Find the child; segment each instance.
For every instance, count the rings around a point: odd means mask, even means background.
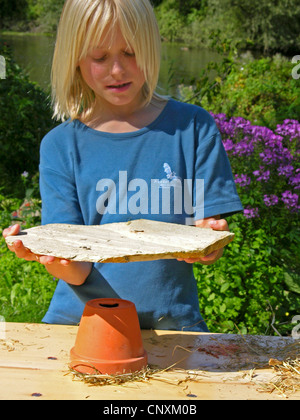
[[[50,132],[42,141],[40,155],[40,188],[42,200],[42,224],[57,223],[96,225],[142,218],[182,224],[194,224],[198,227],[210,227],[216,230],[229,230],[224,216],[243,210],[235,187],[229,163],[213,118],[201,108],[161,97],[155,93],[159,72],[160,54],[160,37],[153,11],[148,0],[66,0],[59,25],[53,63],[52,79],[54,116],[65,121]],[[10,248],[20,258],[40,261],[53,276],[60,279],[48,311],[43,320],[47,323],[75,324],[79,322],[86,300],[102,297],[115,297],[129,300],[135,303],[142,328],[207,331],[206,325],[200,314],[196,282],[193,275],[193,260],[165,260],[119,264],[93,264],[86,262],[73,262],[48,256],[34,255],[18,241]],[[223,254],[221,249],[198,261],[204,264],[212,264]],[[20,226],[16,225],[5,230],[4,236],[17,234]]]

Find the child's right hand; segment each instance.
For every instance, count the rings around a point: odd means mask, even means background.
[[[88,262],[76,262],[69,260],[57,258],[53,256],[39,255],[32,252],[24,246],[21,240],[16,240],[13,245],[7,246],[11,251],[15,253],[17,257],[22,258],[28,261],[36,261],[44,265],[47,271],[55,277],[63,280],[72,285],[79,285],[83,284],[90,273],[93,267],[92,263]],[[20,226],[17,224],[3,230],[3,235],[5,239],[8,236],[18,235],[20,231]]]
[[[28,261],[35,261],[39,262],[44,265],[48,265],[54,263],[55,260],[59,260],[60,263],[65,266],[70,264],[70,260],[59,259],[52,256],[48,256],[35,254],[25,247],[24,246],[21,240],[16,240],[13,245],[8,246],[9,249],[16,254],[17,257],[24,259]],[[3,230],[3,237],[18,235],[20,231],[20,225],[16,224]]]

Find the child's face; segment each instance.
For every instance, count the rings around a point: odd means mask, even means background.
[[[119,28],[118,28],[114,34],[112,41],[110,36],[104,37],[104,41],[98,46],[90,49],[86,57],[79,62],[79,66],[83,78],[87,84],[95,93],[97,101],[99,105],[109,105],[115,107],[119,107],[126,106],[126,110],[130,112],[141,105],[142,97],[142,88],[145,82],[145,77],[143,72],[137,65],[134,52],[127,44]]]

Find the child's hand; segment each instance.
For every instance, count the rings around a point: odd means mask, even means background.
[[[83,284],[90,273],[92,269],[92,263],[88,262],[76,262],[69,260],[57,258],[52,256],[40,255],[32,253],[29,249],[24,246],[21,240],[16,240],[14,244],[8,247],[11,251],[15,253],[17,257],[22,258],[28,261],[36,261],[44,265],[47,271],[55,277],[63,280],[70,284],[77,285]],[[16,235],[20,232],[20,225],[15,225],[3,230],[3,235],[4,237]]]
[[[204,219],[203,219],[196,221],[195,226],[201,228],[211,228],[215,230],[224,231],[229,231],[228,225],[226,220],[224,219],[219,219],[219,217],[212,217]],[[190,258],[188,259],[177,259],[180,261],[184,261],[188,263],[192,263],[199,262],[205,265],[210,265],[212,264],[220,258],[223,254],[223,248],[217,250],[206,256],[199,259]]]
[[[64,266],[69,265],[70,261],[69,260],[54,258],[56,257],[50,256],[40,255],[32,253],[29,249],[24,246],[21,240],[16,240],[14,244],[8,247],[11,251],[15,253],[18,258],[24,259],[28,261],[35,261],[39,262],[44,265],[49,265],[55,263],[53,262],[58,262]],[[20,231],[20,226],[16,224],[8,228],[4,229],[2,233],[4,237],[18,235]]]

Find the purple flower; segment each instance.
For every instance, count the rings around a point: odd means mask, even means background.
[[[283,124],[277,125],[276,132],[280,135],[289,137],[290,142],[291,141],[295,138],[300,138],[300,124],[297,120],[293,120],[288,119],[284,120]]]
[[[281,198],[285,205],[289,210],[295,211],[299,210],[300,206],[298,204],[298,196],[295,192],[294,194],[290,191],[287,190],[281,194]]]
[[[244,216],[249,219],[252,218],[254,218],[259,217],[258,208],[252,208],[248,207],[244,209]]]
[[[293,173],[294,167],[291,165],[280,165],[277,169],[279,175],[283,175],[287,177],[290,177]]]
[[[300,189],[300,169],[298,169],[296,170],[296,174],[295,176],[291,176],[289,179],[289,184],[293,186],[296,189]]]
[[[299,199],[297,194],[300,187],[300,169],[298,169],[300,136],[300,121],[286,119],[273,131],[266,127],[253,125],[246,119],[239,117],[228,118],[225,114],[212,114],[220,131],[225,149],[228,154],[235,176],[235,184],[242,188],[246,188],[250,185],[258,191],[245,191],[262,196],[264,212],[270,207],[282,203],[278,210],[284,206],[292,212],[299,210]],[[259,217],[257,208],[247,207],[244,212],[246,218],[251,218]],[[253,185],[253,180],[258,182]]]
[[[277,196],[273,194],[269,195],[264,195],[264,202],[268,207],[271,206],[275,205],[277,204],[279,200]]]
[[[250,185],[251,181],[251,178],[246,175],[247,174],[242,174],[240,175],[236,174],[235,177],[235,183],[243,187]]]
[[[210,113],[214,118],[217,124],[221,123],[222,121],[226,121],[227,119],[227,118],[226,114],[222,113],[218,114],[215,114],[211,112]]]
[[[266,127],[260,126],[251,126],[251,134],[253,138],[257,141],[268,138],[269,137],[273,134],[272,130]]]
[[[262,181],[267,182],[269,180],[270,176],[270,170],[264,171],[264,167],[261,166],[260,169],[253,172],[253,175],[257,177],[257,181]]]
[[[234,144],[232,140],[231,139],[227,139],[223,141],[223,144],[226,151],[227,152],[233,149],[234,149]]]
[[[263,162],[269,165],[274,164],[276,164],[282,162],[290,162],[293,158],[293,157],[290,152],[287,148],[282,147],[282,145],[278,144],[276,145],[275,145],[271,148],[267,148],[263,151],[265,152],[260,153],[260,156]]]
[[[234,150],[234,154],[240,156],[249,156],[253,153],[254,147],[253,143],[247,139],[246,138],[237,143]]]

